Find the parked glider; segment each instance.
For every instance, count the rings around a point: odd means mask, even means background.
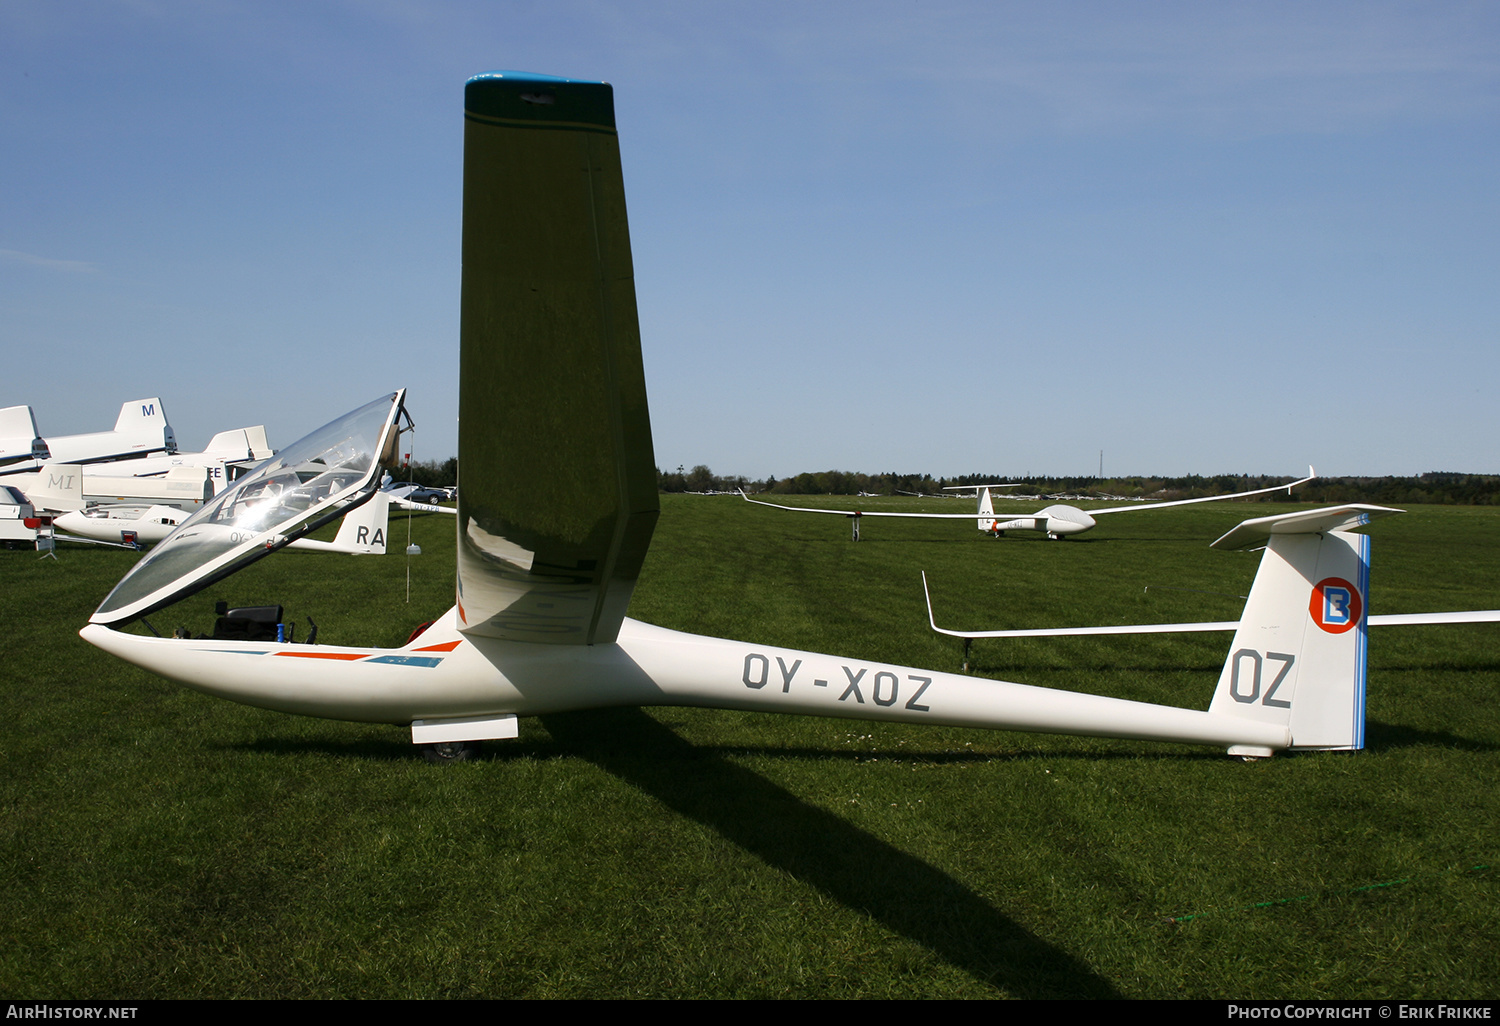
[[[25,495],[17,489],[0,483],[0,543],[8,547],[15,547],[21,543],[34,543],[36,536],[36,528],[27,524],[36,522],[35,510]]]
[[[1259,755],[1290,748],[1350,747],[1347,728],[1362,709],[1343,682],[1305,675],[1292,701],[1253,706],[1232,697],[1199,711],[681,633],[624,617],[659,511],[612,91],[608,85],[500,71],[474,78],[466,85],[460,379],[457,602],[437,623],[400,649],[147,637],[116,629],[217,581],[375,490],[381,462],[389,462],[402,393],[383,397],[312,434],[230,487],[136,565],[102,603],[81,635],[108,652],[206,693],[285,712],[410,726],[412,739],[436,759],[466,759],[479,739],[516,737],[517,717],[621,705],[686,705],[1179,742]],[[1363,552],[1351,547],[1338,572],[1364,596]],[[1294,660],[1307,640],[1288,637],[1275,643]]]
[[[974,518],[979,531],[999,537],[1012,530],[1031,530],[1044,532],[1050,540],[1058,540],[1093,529],[1096,525],[1095,517],[1105,515],[1243,498],[1271,493],[1285,489],[1290,497],[1291,489],[1315,479],[1313,468],[1309,465],[1309,476],[1283,485],[1235,493],[1162,502],[1142,503],[1085,511],[1072,505],[1052,504],[1034,513],[1017,516],[995,513],[990,489],[1012,485],[964,486],[977,488],[978,502],[977,514],[960,514],[824,509],[783,505],[751,499],[741,490],[740,495],[750,502],[788,511],[843,516],[851,519],[853,541],[859,541],[860,521],[865,517],[965,520]]]
[[[85,511],[73,511],[53,518],[56,528],[81,538],[146,546],[160,543],[189,519],[189,514],[175,507],[155,505],[149,507],[123,505],[119,506],[97,506]],[[287,544],[290,549],[343,553],[383,555],[387,551],[389,498],[381,492],[345,515],[333,542],[300,537]],[[67,541],[72,538],[60,535],[56,540]]]
[[[401,509],[416,512],[438,513],[456,515],[458,511],[455,507],[438,505],[438,504],[415,502],[401,496],[391,495],[389,501]]]

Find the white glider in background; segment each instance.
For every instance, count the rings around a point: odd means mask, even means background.
[[[456,507],[444,506],[435,504],[415,502],[400,496],[390,495],[389,502],[401,509],[417,512],[439,513],[452,515],[456,515],[458,511]]]
[[[280,606],[264,606],[264,640],[226,640],[245,623],[225,623],[219,640],[147,637],[118,629],[216,581],[376,490],[381,462],[389,462],[402,393],[386,396],[324,427],[227,489],[142,560],[107,597],[81,633],[87,641],[132,663],[209,694],[283,712],[406,726],[434,760],[466,759],[479,739],[516,737],[518,717],[620,705],[683,705],[1178,742],[1261,756],[1290,748],[1350,748],[1362,733],[1363,695],[1330,674],[1302,673],[1293,692],[1283,678],[1290,666],[1348,659],[1338,644],[1362,644],[1363,629],[1324,636],[1288,629],[1233,654],[1209,711],[1190,710],[676,632],[624,616],[660,512],[611,87],[501,71],[471,79],[466,88],[460,379],[457,595],[453,609],[399,650],[276,642]],[[1329,596],[1335,578],[1350,588],[1328,608],[1360,625],[1367,565],[1361,546],[1344,541],[1317,584]],[[1289,625],[1307,616],[1307,592],[1278,587],[1274,597],[1293,604],[1265,622]],[[1253,694],[1247,667],[1260,667]]]
[[[978,507],[975,514],[959,514],[825,509],[783,505],[749,498],[742,490],[740,495],[750,502],[788,511],[843,516],[852,519],[852,540],[859,541],[860,521],[866,517],[963,520],[974,519],[979,530],[997,537],[1014,530],[1042,531],[1049,539],[1058,540],[1093,529],[1098,516],[1244,498],[1286,490],[1289,497],[1292,489],[1315,479],[1316,475],[1310,465],[1308,477],[1281,485],[1235,493],[1161,502],[1145,502],[1088,511],[1067,504],[1052,504],[1034,513],[1017,516],[995,513],[991,489],[1012,485],[991,485],[961,486],[962,490],[977,489]]]
[[[123,505],[119,506],[97,506],[85,511],[68,512],[54,518],[54,527],[80,538],[122,543],[141,547],[160,543],[189,519],[189,514],[175,507],[155,505],[147,507]],[[296,538],[286,546],[295,550],[378,555],[385,554],[388,535],[388,498],[382,493],[378,493],[344,516],[334,540],[324,541],[308,538]],[[74,540],[67,536],[59,535],[57,541]]]

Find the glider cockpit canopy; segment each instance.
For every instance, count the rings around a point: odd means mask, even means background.
[[[146,615],[214,583],[367,500],[377,489],[381,463],[393,461],[398,419],[403,411],[404,388],[367,404],[335,420],[284,449],[221,492],[151,551],[118,583],[91,618],[92,624],[117,625]]]

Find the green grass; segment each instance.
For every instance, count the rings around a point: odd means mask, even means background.
[[[404,729],[288,717],[206,698],[108,658],[75,633],[135,557],[103,549],[62,548],[59,561],[0,551],[7,633],[0,760],[0,991],[11,997],[1047,997],[1494,997],[1499,964],[1495,825],[1500,819],[1500,663],[1495,625],[1372,630],[1368,750],[1239,763],[1211,750],[1154,744],[690,709],[610,710],[524,720],[519,741],[489,743],[478,762],[435,768],[415,757]],[[958,523],[868,520],[856,546],[844,520],[779,513],[726,497],[667,496],[631,615],[676,629],[947,670],[959,668],[959,644],[928,631],[918,572],[928,570],[940,624],[972,628],[1235,618],[1258,557],[1209,551],[1206,543],[1240,519],[1291,507],[1242,503],[1115,519],[1065,544],[1024,535],[993,541]],[[303,637],[310,614],[326,643],[392,645],[449,606],[453,590],[452,518],[423,516],[410,523],[423,555],[404,558],[406,522],[392,518],[393,554],[382,558],[282,553],[151,619],[158,630],[208,628],[213,600],[284,603]],[[1229,639],[1226,635],[978,641],[973,653],[981,675],[1205,708]],[[1500,606],[1500,509],[1427,507],[1373,526],[1372,613]]]

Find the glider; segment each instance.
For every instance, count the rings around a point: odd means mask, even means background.
[[[52,519],[55,527],[68,533],[57,537],[57,541],[70,541],[76,538],[122,543],[139,547],[160,543],[190,518],[188,513],[176,507],[157,505],[101,505],[60,515]],[[385,555],[388,532],[388,508],[391,500],[383,493],[378,493],[345,516],[333,542],[298,537],[286,546],[291,549],[356,554]]]
[[[782,505],[749,498],[742,490],[740,495],[749,502],[789,511],[844,516],[852,519],[852,539],[858,542],[860,535],[860,520],[869,517],[963,520],[975,519],[979,531],[999,537],[1012,530],[1031,530],[1044,532],[1050,540],[1058,540],[1090,530],[1096,526],[1095,517],[1105,515],[1243,498],[1285,490],[1290,494],[1292,489],[1315,479],[1316,475],[1310,465],[1308,477],[1282,485],[1235,493],[1153,503],[1141,503],[1086,511],[1067,504],[1052,504],[1034,513],[1017,516],[995,513],[990,489],[1015,485],[990,485],[968,486],[977,489],[978,503],[976,514],[957,514],[820,509]]]
[[[208,694],[287,713],[409,726],[412,740],[435,762],[468,758],[479,740],[517,737],[518,717],[609,706],[682,705],[1178,742],[1258,756],[1292,748],[1352,748],[1362,735],[1362,697],[1332,675],[1302,674],[1294,695],[1284,682],[1260,704],[1231,694],[1204,712],[677,632],[624,616],[660,513],[611,86],[507,71],[476,76],[466,84],[462,274],[456,603],[448,613],[400,649],[142,636],[117,629],[218,580],[375,492],[381,462],[390,463],[403,393],[386,395],[299,441],[227,489],[136,565],[101,604],[81,636],[118,657]],[[1322,657],[1330,643],[1305,631],[1257,653],[1262,665]],[[1353,589],[1343,610],[1363,609],[1365,550],[1346,545],[1334,572]],[[1285,621],[1308,615],[1306,591],[1294,596]],[[259,623],[280,616],[271,606],[234,619]],[[1362,643],[1363,620],[1341,643]]]
[[[438,513],[452,515],[456,515],[458,511],[454,507],[428,503],[415,502],[400,496],[391,495],[389,501],[399,508],[414,512]]]

